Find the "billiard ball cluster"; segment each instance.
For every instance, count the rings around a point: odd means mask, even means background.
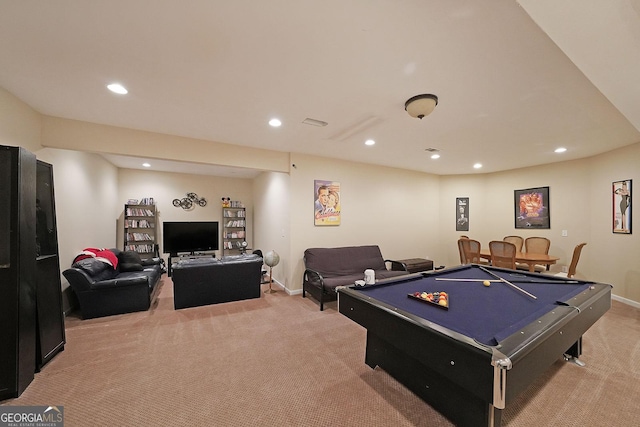
[[[416,297],[432,303],[437,304],[444,307],[448,307],[448,294],[445,292],[434,292],[430,293],[424,292],[415,292],[414,295]]]

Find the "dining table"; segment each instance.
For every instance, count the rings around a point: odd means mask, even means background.
[[[516,252],[515,257],[516,263],[526,264],[530,272],[535,272],[535,265],[543,265],[548,266],[556,263],[560,258],[551,255],[539,253],[520,252]],[[480,253],[480,257],[486,260],[491,261],[491,254],[489,249],[481,249]]]

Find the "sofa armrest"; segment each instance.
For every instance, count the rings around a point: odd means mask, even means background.
[[[390,262],[391,266],[391,271],[408,271],[407,268],[406,264],[400,261],[392,260],[385,260],[385,264]]]
[[[63,271],[63,275],[67,280],[74,291],[77,292],[87,291],[91,289],[91,286],[94,281],[91,277],[82,270],[78,268],[73,268],[73,267]]]

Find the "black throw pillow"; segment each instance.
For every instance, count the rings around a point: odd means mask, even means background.
[[[139,254],[135,251],[122,251],[119,255],[119,270],[123,272],[138,271],[143,271],[142,260]]]

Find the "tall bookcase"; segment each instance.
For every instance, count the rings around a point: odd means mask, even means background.
[[[155,204],[149,201],[151,199],[142,199],[143,203],[135,204],[125,204],[124,209],[124,250],[130,250],[138,252],[143,260],[154,257],[156,250],[156,235],[157,213]]]
[[[223,207],[222,212],[223,221],[222,248],[222,252],[223,256],[230,255],[236,255],[244,252],[246,245],[246,210],[240,202],[231,202],[230,207]]]

